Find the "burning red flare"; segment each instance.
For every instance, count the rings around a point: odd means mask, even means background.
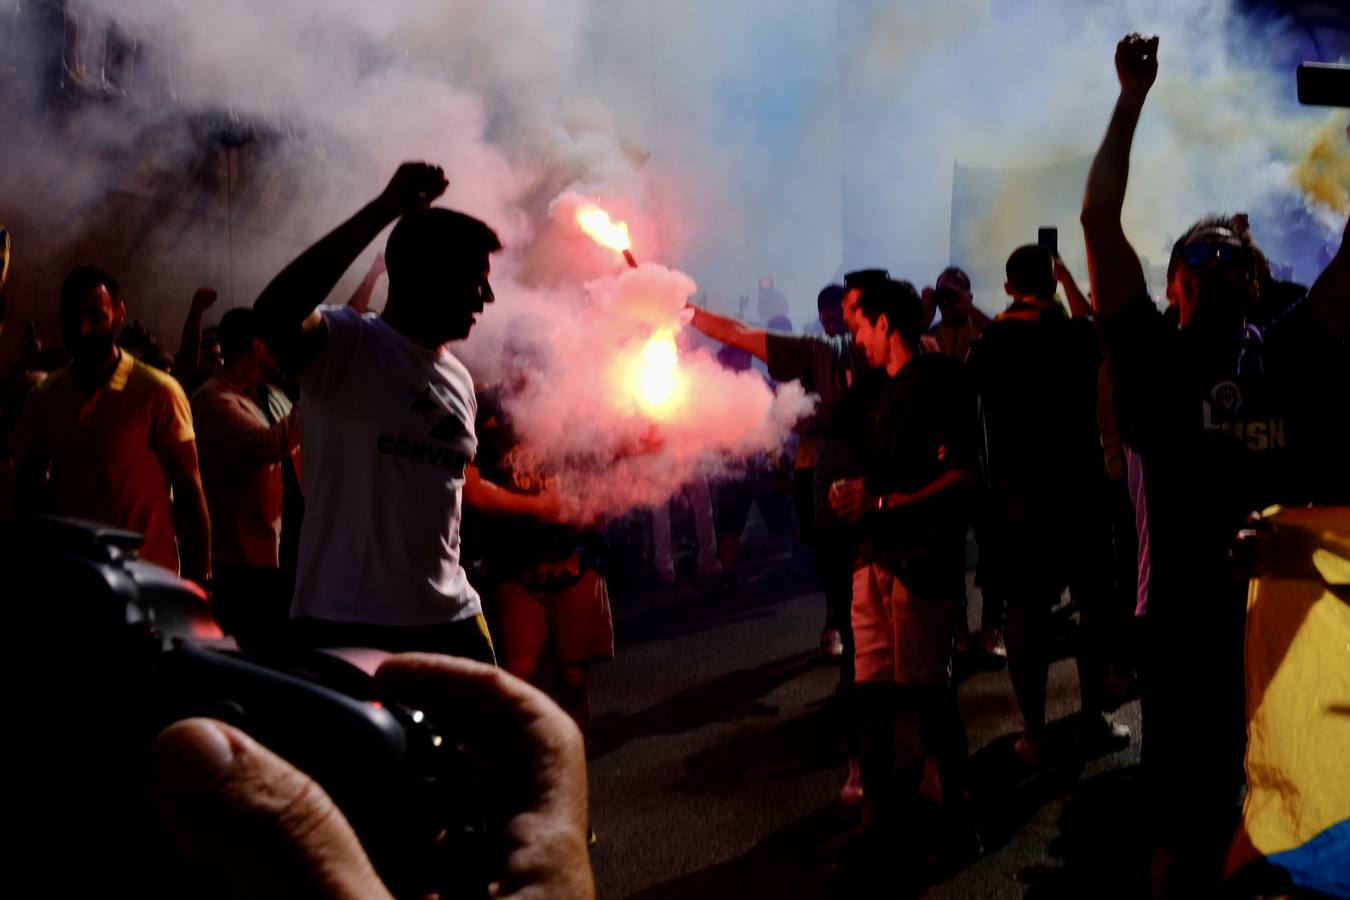
[[[636,268],[637,264],[631,252],[631,240],[627,224],[623,222],[614,222],[606,211],[598,206],[592,204],[581,207],[576,214],[576,220],[584,232],[599,244],[622,254],[631,267]]]

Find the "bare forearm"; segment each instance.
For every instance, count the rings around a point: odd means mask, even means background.
[[[960,468],[947,471],[935,480],[917,491],[910,493],[895,492],[884,495],[882,502],[884,509],[902,509],[911,510],[949,497],[970,487],[975,481],[975,476],[972,470]]]
[[[694,315],[690,324],[696,329],[717,341],[738,348],[762,360],[767,361],[767,333],[760,329],[751,328],[739,320],[707,311],[698,307],[694,307]]]
[[[200,367],[200,358],[203,311],[191,309],[185,321],[177,354],[175,356],[172,374],[181,379],[198,371]]]
[[[180,555],[180,567],[182,577],[199,582],[205,580],[211,573],[210,534],[210,522],[205,498],[199,480],[174,485],[174,508]]]
[[[1121,216],[1128,178],[1129,158],[1134,133],[1143,103],[1143,96],[1121,94],[1102,144],[1089,172],[1081,220],[1087,253],[1092,303],[1098,316],[1108,316],[1147,291],[1147,284],[1141,263],[1124,233]]]
[[[1123,207],[1128,179],[1130,156],[1134,136],[1145,98],[1122,94],[1116,104],[1104,138],[1090,168],[1084,197],[1083,216],[1113,218],[1118,221]]]
[[[1080,318],[1090,317],[1093,313],[1092,304],[1082,292],[1073,276],[1065,272],[1060,278],[1059,282],[1065,293],[1066,299],[1072,316]]]
[[[464,490],[464,503],[480,512],[492,515],[529,517],[544,520],[551,520],[557,518],[557,503],[551,494],[528,495],[508,490],[482,478],[475,467],[467,469]]]
[[[368,204],[354,215],[300,255],[272,280],[256,301],[255,308],[268,321],[269,331],[283,333],[294,330],[323,302],[346,270],[367,245],[398,215],[398,210],[389,203],[378,199]]]

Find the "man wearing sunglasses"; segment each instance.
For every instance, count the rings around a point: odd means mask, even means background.
[[[1245,738],[1242,657],[1246,585],[1229,562],[1229,550],[1248,513],[1274,503],[1290,505],[1350,502],[1347,370],[1345,341],[1350,321],[1350,251],[1343,247],[1302,301],[1280,304],[1263,302],[1258,252],[1241,222],[1225,216],[1207,217],[1188,229],[1174,247],[1168,271],[1167,298],[1180,315],[1173,326],[1153,304],[1139,259],[1120,223],[1133,134],[1157,71],[1158,38],[1131,34],[1120,42],[1115,55],[1121,93],[1088,177],[1082,214],[1094,303],[1115,373],[1118,409],[1124,439],[1143,463],[1150,540],[1149,653],[1144,688],[1144,757],[1155,828],[1154,896],[1211,896],[1236,819]]]

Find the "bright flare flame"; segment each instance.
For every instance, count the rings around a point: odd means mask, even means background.
[[[666,419],[684,403],[688,391],[687,379],[678,367],[678,353],[672,331],[662,330],[656,332],[626,366],[624,381],[625,392],[634,400],[641,411],[654,419]]]
[[[631,240],[626,222],[613,222],[606,211],[597,206],[588,205],[579,209],[576,215],[576,220],[583,231],[598,243],[617,252],[623,252],[631,249]]]

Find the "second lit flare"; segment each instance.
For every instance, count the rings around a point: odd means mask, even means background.
[[[655,420],[667,419],[684,404],[688,393],[687,377],[681,370],[678,363],[678,351],[672,331],[660,329],[652,335],[636,354],[622,362],[621,378],[624,392],[637,406],[642,413]]]

